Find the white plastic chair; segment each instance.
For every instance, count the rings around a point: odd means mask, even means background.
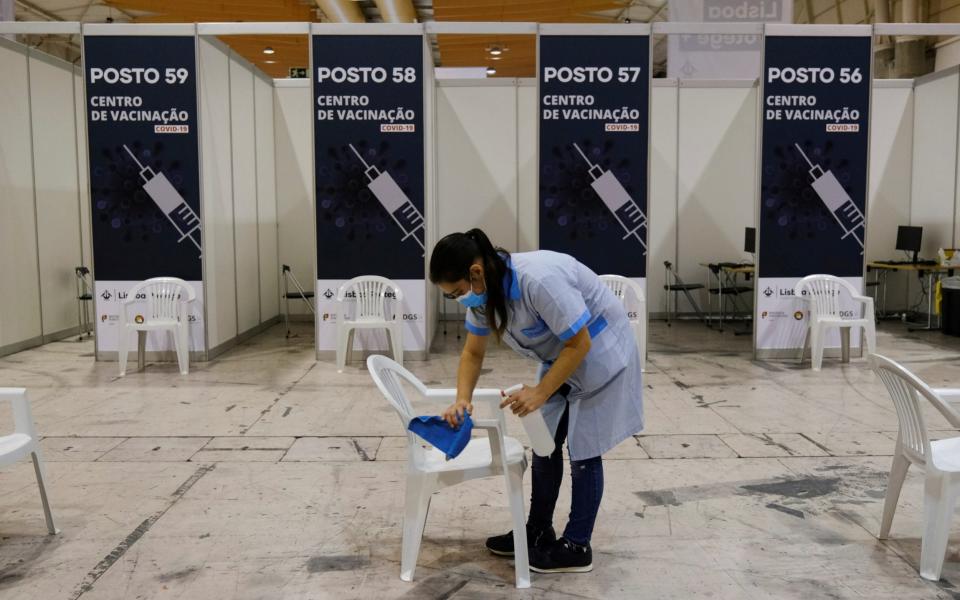
[[[8,435],[0,436],[0,467],[16,463],[29,455],[33,463],[48,532],[52,535],[60,532],[55,527],[46,492],[45,479],[45,471],[41,456],[39,444],[39,437],[36,433],[27,394],[25,388],[0,388],[0,401],[8,401],[12,404],[14,423],[14,432]]]
[[[397,412],[408,440],[408,451],[401,565],[401,580],[412,582],[432,493],[472,479],[503,475],[512,516],[515,557],[516,588],[528,588],[530,584],[522,484],[522,478],[528,462],[523,447],[518,440],[506,436],[505,418],[499,404],[501,400],[500,391],[495,389],[476,389],[472,401],[486,404],[495,416],[491,418],[478,418],[476,408],[473,421],[475,430],[485,430],[487,438],[473,438],[457,458],[447,461],[443,452],[432,448],[424,448],[420,439],[407,429],[410,420],[417,416],[402,386],[403,379],[416,389],[422,398],[442,407],[452,404],[457,396],[454,389],[429,390],[413,374],[385,356],[373,355],[367,359],[368,369],[378,388]]]
[[[189,331],[188,304],[196,299],[194,288],[182,279],[171,277],[157,277],[137,284],[127,292],[127,296],[121,304],[118,343],[120,377],[125,375],[130,341],[137,339],[138,364],[142,364],[142,359],[145,352],[145,336],[147,332],[167,330],[172,331],[180,372],[185,375],[189,372]],[[146,307],[141,322],[130,322],[128,312],[130,305],[146,301]],[[142,295],[143,299],[137,300]]]
[[[645,372],[647,317],[644,290],[639,284],[628,278],[618,275],[601,275],[600,279],[622,302],[626,310],[628,303],[627,290],[631,290],[636,299],[638,308],[636,317],[629,319],[637,344],[642,370]]]
[[[852,284],[840,278],[830,275],[811,275],[799,280],[794,289],[795,296],[806,300],[810,309],[810,317],[804,343],[801,348],[800,358],[801,364],[808,342],[811,349],[811,362],[814,371],[821,371],[827,329],[840,328],[844,360],[849,356],[850,330],[855,327],[861,328],[866,341],[868,353],[874,353],[876,349],[875,316],[873,299],[860,294]],[[841,299],[844,294],[849,295],[853,300],[862,304],[863,312],[861,316],[845,317],[841,315],[842,305]]]
[[[923,469],[925,475],[924,496],[924,528],[921,547],[920,573],[923,578],[934,581],[939,580],[947,545],[953,509],[960,490],[960,437],[930,441],[924,417],[920,407],[920,397],[926,398],[954,427],[960,427],[960,416],[937,393],[904,367],[882,355],[870,354],[869,359],[872,367],[886,387],[895,406],[899,423],[899,431],[883,511],[879,539],[887,539],[903,483],[911,463]]]
[[[340,371],[344,369],[348,353],[352,350],[354,331],[358,329],[384,329],[388,332],[393,356],[398,363],[403,364],[402,320],[395,314],[388,319],[386,311],[386,300],[391,289],[395,295],[394,309],[399,313],[403,295],[401,288],[390,280],[379,276],[359,276],[341,285],[338,291],[337,300],[341,307],[337,331],[337,366]],[[355,300],[355,309],[352,320],[348,318],[345,300]]]

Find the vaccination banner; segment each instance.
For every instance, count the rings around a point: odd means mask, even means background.
[[[119,312],[131,286],[149,278],[167,276],[182,278],[192,285],[198,298],[191,306],[190,349],[200,351],[204,349],[199,170],[195,36],[137,36],[85,35],[83,42],[92,215],[92,232],[98,352],[115,352],[117,348]],[[147,351],[175,349],[169,333],[150,333],[147,338]],[[132,320],[144,309],[141,303],[127,309]]]
[[[539,43],[539,247],[572,255],[599,274],[617,274],[645,284],[648,236],[648,161],[650,77],[649,29],[638,26],[544,26]],[[610,34],[593,34],[601,27]],[[581,27],[586,34],[576,34]]]
[[[336,328],[341,309],[336,297],[339,286],[349,279],[363,275],[378,275],[391,279],[402,288],[404,297],[400,307],[390,301],[389,309],[405,321],[404,348],[415,351],[426,350],[425,333],[424,104],[423,39],[418,27],[415,35],[312,35],[312,75],[316,204],[317,266],[317,351],[336,350]],[[384,330],[357,330],[355,350],[386,350],[390,348]]]
[[[828,35],[789,35],[796,28],[788,26],[783,36],[778,28],[768,26],[765,47],[762,96],[763,104],[760,192],[758,291],[756,309],[756,340],[758,352],[766,350],[798,349],[802,346],[809,316],[804,301],[794,297],[794,286],[803,276],[826,273],[844,278],[862,292],[868,179],[868,135],[871,82],[871,39],[869,26],[831,27]],[[827,347],[840,347],[839,333],[827,338]],[[859,345],[859,338],[852,335],[852,345]]]

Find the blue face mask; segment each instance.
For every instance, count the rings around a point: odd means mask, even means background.
[[[478,308],[485,305],[487,301],[487,293],[485,292],[478,294],[471,290],[471,291],[457,298],[457,301],[467,308]]]

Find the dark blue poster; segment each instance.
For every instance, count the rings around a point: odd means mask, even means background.
[[[317,257],[318,280],[340,280],[362,275],[378,275],[397,280],[424,279],[424,225],[423,40],[421,35],[316,35],[312,36],[314,106]]]
[[[649,35],[541,35],[539,50],[540,127],[539,132],[539,248],[570,254],[598,273],[616,274],[634,278],[645,277],[647,237],[649,71]]]
[[[813,274],[829,274],[845,278],[854,288],[862,290],[868,177],[868,140],[872,39],[869,26],[839,26],[835,31],[848,35],[814,36],[766,35],[762,92],[762,139],[760,161],[758,287],[755,322],[757,352],[801,349],[807,328],[808,308],[802,298],[795,297],[795,286],[801,277]],[[839,346],[839,336],[830,335],[826,346]]]
[[[862,277],[866,210],[869,108],[871,77],[871,37],[865,36],[810,37],[806,36],[766,36],[765,44],[761,165],[759,277],[802,277],[816,272],[848,277]]]
[[[92,214],[92,235],[96,280],[101,281],[138,281],[157,276],[172,276],[195,282],[202,278],[201,258],[200,201],[195,43],[193,36],[85,36],[84,57]]]

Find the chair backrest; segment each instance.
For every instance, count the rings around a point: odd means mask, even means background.
[[[809,303],[812,317],[821,316],[830,316],[839,317],[842,309],[842,297],[845,293],[851,297],[859,295],[858,291],[848,282],[838,277],[831,275],[816,274],[802,278],[795,286],[794,293],[796,297],[806,299]]]
[[[27,435],[36,441],[37,437],[36,433],[26,389],[22,388],[6,388],[0,387],[0,403],[5,402],[11,402],[14,421],[14,432]]]
[[[146,320],[157,319],[186,319],[186,304],[194,300],[196,295],[192,287],[184,280],[172,277],[158,277],[149,279],[136,285],[128,291],[124,304],[136,302],[138,297],[142,295],[147,307],[144,316]]]
[[[626,309],[629,302],[628,298],[629,292],[633,294],[643,310],[645,311],[645,296],[643,288],[636,282],[626,277],[608,274],[599,276],[600,280],[620,299]],[[645,314],[640,314],[637,318],[641,320],[645,319]]]
[[[371,355],[367,361],[368,371],[380,391],[398,414],[402,426],[408,438],[408,445],[411,459],[415,465],[422,465],[425,458],[425,452],[415,435],[408,428],[409,423],[416,415],[412,405],[403,388],[402,381],[406,381],[423,396],[426,396],[427,390],[423,383],[414,375],[396,362],[383,355]]]
[[[339,289],[337,299],[341,304],[352,294],[352,299],[356,301],[356,307],[354,317],[357,321],[376,321],[387,320],[386,309],[386,301],[388,297],[388,292],[392,291],[395,301],[395,309],[403,299],[402,290],[393,282],[386,278],[378,276],[361,276],[352,279],[342,285]],[[390,320],[396,319],[396,315],[391,315]]]
[[[906,454],[912,461],[927,465],[928,469],[936,467],[927,459],[930,455],[930,444],[927,427],[920,406],[921,397],[927,399],[953,426],[957,426],[960,416],[948,405],[926,384],[903,366],[888,358],[877,354],[869,354],[869,360],[873,369],[884,384],[894,404],[899,422],[900,444]]]

